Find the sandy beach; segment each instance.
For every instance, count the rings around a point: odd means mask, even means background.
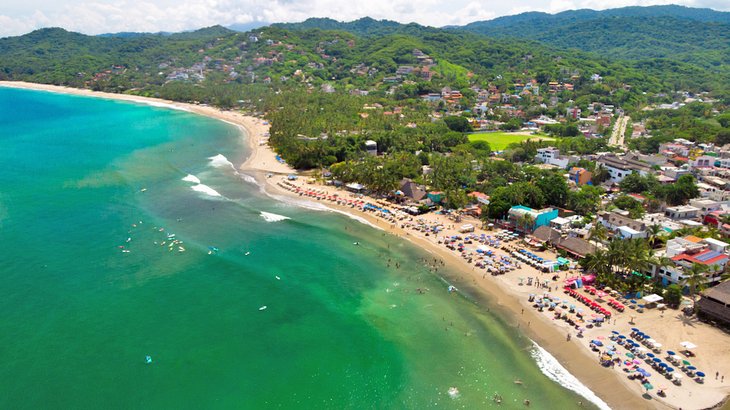
[[[241,166],[241,170],[253,176],[263,185],[266,192],[274,196],[284,196],[326,205],[330,209],[360,217],[394,235],[407,239],[443,260],[456,275],[449,279],[454,285],[490,308],[498,309],[507,322],[512,324],[558,359],[568,370],[612,408],[621,409],[662,408],[703,409],[718,406],[730,392],[730,344],[730,336],[693,318],[687,319],[680,311],[668,310],[663,313],[654,309],[640,314],[628,309],[623,313],[618,313],[603,326],[585,330],[583,338],[573,337],[567,342],[567,333],[575,337],[577,332],[562,321],[553,319],[553,312],[538,312],[527,299],[530,293],[542,294],[548,290],[519,284],[522,277],[539,277],[541,281],[550,279],[551,274],[544,274],[526,265],[505,275],[492,276],[471,264],[458,252],[450,250],[438,242],[445,235],[457,235],[456,229],[448,228],[438,235],[426,235],[409,225],[409,219],[387,221],[371,212],[364,212],[360,208],[302,194],[303,190],[321,192],[323,197],[334,196],[355,200],[350,193],[334,187],[308,183],[304,177],[292,182],[286,181],[285,175],[296,172],[278,160],[267,143],[268,125],[264,120],[207,106],[180,103],[130,95],[103,93],[65,87],[13,82],[0,82],[0,86],[32,89],[136,102],[179,109],[225,121],[244,128],[251,151],[250,155]],[[680,351],[680,341],[691,341],[698,346],[693,352],[692,364],[707,374],[704,384],[698,383],[688,377],[684,378],[681,386],[676,386],[656,373],[651,379],[656,388],[666,387],[666,397],[658,397],[655,389],[646,393],[638,381],[629,380],[621,368],[605,368],[599,364],[598,355],[588,347],[588,341],[599,338],[608,343],[612,330],[628,336],[633,327],[639,328],[663,345],[665,350]],[[466,220],[457,224],[443,215],[428,214],[422,217],[426,224],[456,227],[464,223],[482,224],[475,220]],[[562,292],[562,277],[551,285],[550,294],[565,299],[570,297]],[[716,372],[729,378],[725,382],[715,379]],[[292,185],[301,188],[299,193],[293,191]],[[494,250],[498,255],[505,254],[502,250]],[[477,234],[491,233],[477,229]]]

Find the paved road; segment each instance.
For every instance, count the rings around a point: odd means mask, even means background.
[[[608,144],[618,146],[624,147],[624,137],[627,125],[630,123],[630,117],[621,114],[617,120],[615,124],[610,138]]]

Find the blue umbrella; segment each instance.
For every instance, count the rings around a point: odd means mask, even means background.
[[[696,375],[699,377],[703,377],[704,379],[705,375],[703,372],[698,371],[697,373],[696,371]]]
[[[593,340],[590,342],[599,347],[603,346],[603,343],[599,340]]]
[[[696,370],[696,367],[694,366],[688,366],[687,369],[690,370]]]
[[[661,359],[657,357],[654,357],[652,360],[654,361],[652,362],[659,363],[661,362]]]
[[[622,339],[626,339],[626,336],[624,335],[620,335],[619,338]]]
[[[673,372],[674,370],[674,369],[670,367],[666,367],[665,371],[666,370],[668,372]]]
[[[641,368],[637,368],[636,371],[637,372],[641,374],[645,377],[649,377],[652,375],[645,370]]]
[[[660,362],[659,367],[666,368],[669,366],[665,363],[661,363]]]
[[[637,328],[631,328],[632,331],[636,332],[640,332],[641,331]]]
[[[666,352],[669,356],[673,356],[677,354],[676,353],[672,351],[668,351]]]
[[[647,356],[653,358],[655,358],[655,355],[652,353],[647,353]]]
[[[617,335],[619,335],[619,332],[614,330],[613,332],[612,330],[612,334]]]

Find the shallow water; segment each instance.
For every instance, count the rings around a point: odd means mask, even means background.
[[[463,294],[447,292],[447,283],[423,264],[431,256],[400,240],[339,214],[315,211],[272,200],[235,169],[247,155],[238,128],[184,112],[114,101],[0,88],[0,239],[4,247],[0,253],[0,359],[0,408],[428,408],[478,408],[494,406],[494,392],[503,395],[505,408],[521,407],[527,397],[535,408],[572,408],[581,398],[544,375],[535,361],[533,344]],[[458,394],[449,395],[449,387],[458,387]]]

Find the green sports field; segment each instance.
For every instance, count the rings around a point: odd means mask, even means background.
[[[508,145],[530,139],[538,139],[550,141],[554,140],[553,138],[537,135],[527,135],[515,133],[501,132],[488,132],[484,133],[478,133],[469,135],[469,141],[485,141],[489,143],[492,150],[496,151],[500,151],[506,148]]]

